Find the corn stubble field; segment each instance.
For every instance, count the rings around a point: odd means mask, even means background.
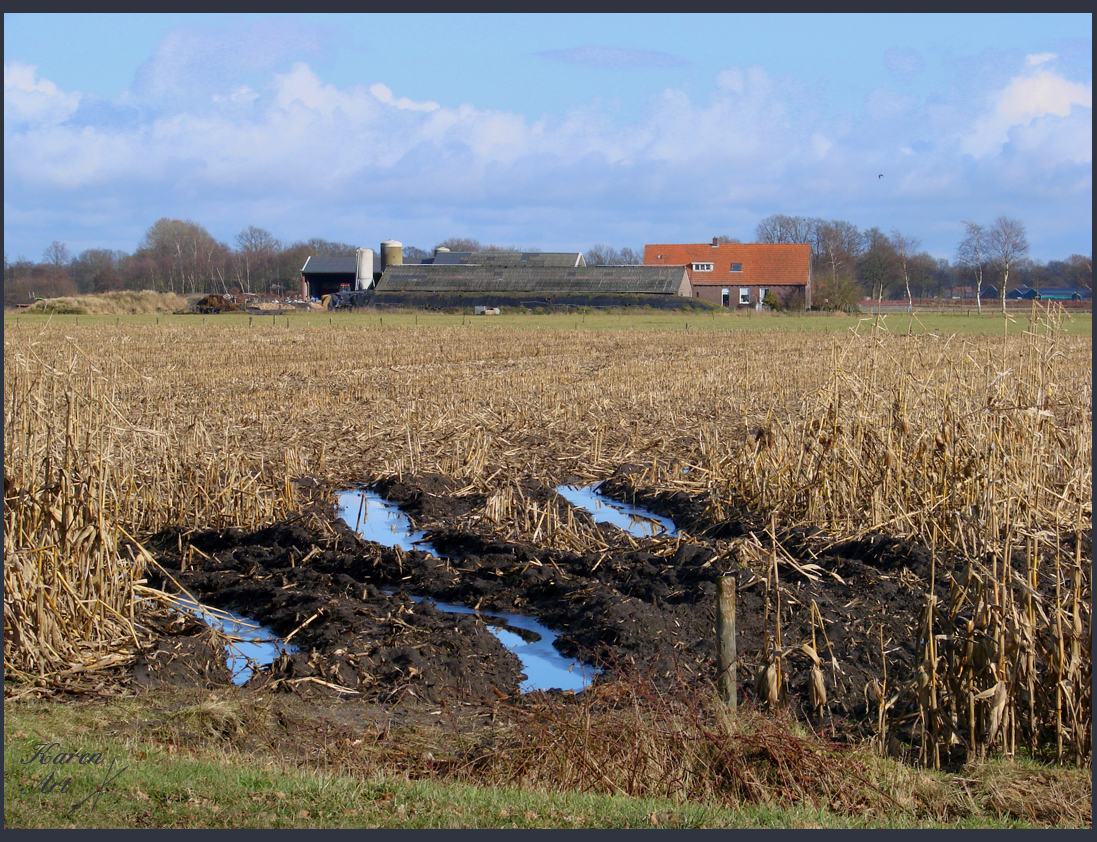
[[[827,629],[812,608],[784,598],[782,579],[797,564],[766,537],[804,526],[837,541],[878,533],[922,543],[933,554],[931,580],[950,583],[946,601],[927,586],[923,615],[909,632],[919,651],[917,674],[901,683],[887,674],[886,641],[880,640],[882,673],[863,692],[876,714],[876,743],[887,746],[891,705],[904,693],[916,695],[919,715],[917,761],[933,766],[961,739],[983,756],[1029,749],[1071,765],[1091,763],[1092,339],[1060,330],[1061,311],[1034,309],[1028,331],[1007,337],[891,334],[886,321],[865,320],[845,336],[798,332],[637,331],[357,325],[302,327],[160,324],[61,325],[43,320],[6,325],[4,368],[5,528],[5,676],[12,682],[58,683],[126,663],[138,644],[137,598],[156,596],[140,582],[152,561],[141,538],[166,528],[256,527],[290,516],[302,505],[296,480],[310,476],[332,489],[394,476],[441,474],[488,498],[482,518],[504,539],[591,553],[605,544],[564,506],[525,500],[521,482],[531,476],[551,487],[567,479],[601,480],[625,464],[639,466],[638,486],[703,498],[713,521],[744,510],[770,526],[765,534],[723,542],[720,563],[764,578],[773,609],[756,692],[777,704],[787,656],[781,623],[799,611],[819,634],[811,649],[821,705],[826,697]]]

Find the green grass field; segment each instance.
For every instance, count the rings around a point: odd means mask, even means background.
[[[268,699],[200,698],[189,692],[80,702],[21,701],[4,704],[4,828],[656,828],[1024,828],[1079,825],[1065,819],[1070,801],[1087,796],[1087,771],[1000,762],[965,772],[963,788],[949,774],[912,770],[892,761],[867,759],[877,766],[876,780],[894,808],[886,810],[840,810],[824,805],[704,803],[593,792],[534,790],[431,779],[412,769],[382,768],[374,758],[380,749],[399,755],[398,734],[387,747],[370,739],[360,746],[342,734],[317,727],[294,736],[298,757],[291,760],[274,735],[278,713]],[[66,751],[102,762],[66,762]]]
[[[982,314],[893,314],[880,316],[812,313],[702,312],[669,312],[639,309],[633,312],[550,314],[523,313],[480,316],[444,313],[383,312],[298,312],[282,315],[221,314],[217,315],[47,315],[5,312],[5,324],[49,324],[73,327],[84,325],[210,325],[321,329],[330,327],[403,328],[418,326],[463,326],[473,329],[539,328],[557,330],[744,331],[777,331],[839,333],[870,330],[876,323],[892,334],[985,335],[1019,334],[1031,327],[1030,310],[1011,310],[1007,316],[989,311]],[[1063,331],[1070,336],[1092,334],[1092,313],[1067,313],[1063,320]]]

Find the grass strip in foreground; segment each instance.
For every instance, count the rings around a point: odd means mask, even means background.
[[[181,699],[143,697],[97,702],[21,701],[5,705],[5,828],[159,827],[168,828],[764,828],[876,827],[881,828],[1012,828],[1049,826],[1042,821],[1022,818],[1027,808],[1007,801],[1026,788],[1034,800],[1046,799],[1050,791],[1014,786],[1018,775],[1047,782],[1052,775],[1063,782],[1062,796],[1088,797],[1084,771],[988,767],[965,774],[963,787],[976,790],[989,781],[1001,792],[997,809],[992,798],[966,799],[992,808],[969,810],[964,817],[939,820],[927,816],[924,801],[958,785],[956,776],[919,772],[880,760],[880,785],[891,788],[898,802],[912,806],[887,815],[853,815],[806,807],[680,803],[673,800],[578,792],[547,792],[431,780],[409,780],[409,772],[363,768],[355,775],[333,768],[327,734],[298,733],[303,749],[290,764],[273,742],[264,750],[254,741],[245,749],[210,732],[204,740],[192,733],[212,721],[192,714],[203,706],[180,706]],[[270,708],[246,710],[253,700],[237,700],[239,721],[257,722],[275,714]],[[127,732],[124,723],[173,721],[172,727],[145,727]]]

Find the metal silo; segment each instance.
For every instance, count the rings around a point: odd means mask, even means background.
[[[357,265],[356,284],[355,288],[359,290],[367,290],[372,287],[374,279],[374,251],[371,249],[359,248],[357,252]]]
[[[402,243],[398,241],[390,239],[381,243],[381,265],[382,271],[390,265],[402,265],[403,261],[402,247]]]

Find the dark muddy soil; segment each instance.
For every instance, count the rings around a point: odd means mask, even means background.
[[[388,548],[362,540],[334,515],[333,499],[295,519],[255,532],[233,530],[162,534],[149,543],[163,569],[201,601],[251,618],[298,645],[300,650],[257,672],[247,685],[341,698],[340,704],[492,702],[518,696],[521,666],[475,615],[444,613],[411,594],[482,609],[530,614],[559,633],[562,652],[603,668],[595,689],[623,678],[647,677],[654,685],[711,687],[717,676],[715,637],[717,577],[730,572],[737,577],[738,686],[741,704],[756,704],[755,675],[776,632],[774,594],[761,569],[741,567],[736,545],[752,544],[763,559],[774,551],[764,526],[747,516],[716,522],[705,519],[706,502],[681,493],[648,493],[633,487],[627,467],[605,483],[602,492],[671,518],[689,538],[631,540],[610,526],[601,530],[611,550],[587,555],[499,541],[478,532],[469,515],[485,504],[482,497],[457,495],[460,484],[445,477],[425,476],[379,482],[375,490],[398,504],[445,558]],[[880,535],[829,547],[823,536],[800,530],[780,535],[780,632],[787,686],[783,702],[799,717],[853,739],[876,717],[865,690],[873,679],[882,679],[885,656],[890,687],[913,677],[918,630],[930,577],[930,556],[925,548]],[[200,633],[193,622],[178,637],[190,648],[180,657],[152,650],[137,664],[140,681],[228,683],[228,675],[197,650]],[[800,644],[812,646],[822,659],[828,699],[822,711],[811,708],[808,686],[811,657]],[[531,480],[524,490],[528,499],[550,499],[556,492]],[[149,584],[171,591],[176,585],[154,570]],[[946,574],[937,570],[937,596],[947,598]]]

